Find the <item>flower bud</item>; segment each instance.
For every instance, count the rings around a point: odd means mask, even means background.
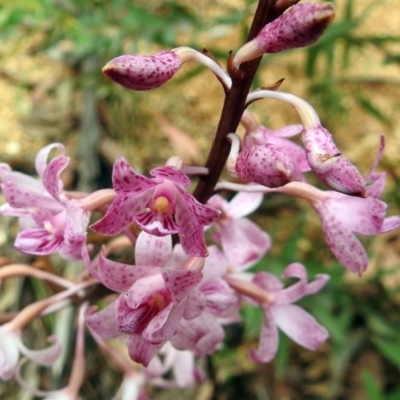
[[[122,55],[110,61],[103,67],[102,72],[112,80],[122,86],[132,90],[142,91],[156,88],[167,82],[179,70],[182,65],[182,59],[174,52],[165,50],[151,56],[135,55]]]
[[[296,166],[286,152],[279,147],[272,144],[263,144],[253,146],[240,152],[237,158],[235,169],[237,176],[245,181],[257,183],[267,187],[273,188],[282,186],[293,180],[298,173]]]
[[[290,49],[308,46],[312,45],[317,41],[334,17],[334,9],[332,3],[325,3],[321,4],[311,3],[296,4],[279,17],[264,27],[254,39],[247,43],[239,49],[233,60],[233,64],[237,69],[244,62],[252,60],[266,53],[275,53]]]
[[[333,141],[332,136],[327,129],[319,125],[315,127],[305,128],[302,133],[302,140],[306,153],[308,161],[315,175],[328,187],[339,192],[355,196],[366,197],[366,188],[364,180],[357,168],[346,158],[340,153]]]

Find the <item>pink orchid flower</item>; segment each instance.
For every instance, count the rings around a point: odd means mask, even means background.
[[[117,196],[110,206],[105,216],[91,227],[94,231],[108,235],[116,235],[132,223],[136,222],[142,230],[152,235],[161,236],[178,233],[181,241],[182,246],[187,253],[194,256],[203,257],[207,256],[207,251],[204,240],[204,226],[211,224],[219,215],[218,211],[203,205],[187,192],[184,187],[190,186],[190,180],[180,169],[170,166],[156,168],[150,171],[153,178],[148,178],[135,173],[124,158],[120,157],[114,165],[113,174],[113,185]]]
[[[40,181],[21,173],[12,171],[8,165],[0,164],[0,178],[2,182],[1,187],[7,202],[0,209],[0,214],[19,217],[22,229],[16,238],[15,247],[24,253],[40,255],[47,255],[58,251],[65,259],[80,259],[81,250],[86,240],[86,231],[89,221],[90,213],[82,208],[78,201],[67,199],[63,194],[60,175],[69,162],[69,158],[63,155],[53,158],[49,163],[47,160],[50,152],[54,149],[58,149],[65,153],[64,146],[56,143],[47,146],[40,150],[36,157],[35,165]]]
[[[260,336],[258,349],[250,351],[250,356],[254,361],[261,362],[269,362],[275,357],[278,347],[278,328],[280,329],[295,342],[308,349],[313,350],[317,350],[329,337],[327,330],[318,323],[313,316],[297,305],[291,304],[302,298],[320,291],[329,279],[329,276],[324,274],[318,274],[313,282],[308,283],[307,278],[307,272],[304,266],[298,263],[294,263],[285,268],[283,275],[284,278],[299,278],[298,282],[289,287],[285,288],[278,278],[271,274],[266,272],[258,272],[254,275],[253,282],[268,293],[269,301],[265,301],[261,306],[264,314],[264,320]]]
[[[216,242],[221,244],[223,250],[231,265],[238,269],[245,269],[254,264],[267,252],[271,245],[271,240],[268,234],[260,229],[257,225],[250,220],[244,217],[257,209],[261,204],[263,197],[263,193],[252,193],[240,192],[229,202],[224,199],[219,195],[215,195],[209,199],[207,204],[212,207],[221,211],[221,215],[215,223],[215,230],[213,237]]]
[[[129,354],[132,359],[146,366],[154,356],[169,339],[173,334],[184,313],[189,313],[187,303],[188,296],[202,279],[202,273],[197,270],[196,260],[192,256],[189,260],[194,261],[194,265],[182,265],[174,261],[171,236],[157,237],[142,231],[137,240],[135,257],[136,265],[132,266],[107,260],[101,252],[97,270],[93,270],[87,255],[83,256],[89,268],[106,287],[121,293],[117,300],[101,311],[87,316],[86,321],[94,332],[103,338],[115,337],[123,335],[128,342]],[[194,316],[201,312],[197,305],[192,302],[192,312]]]

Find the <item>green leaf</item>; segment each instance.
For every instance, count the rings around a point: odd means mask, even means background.
[[[384,399],[376,382],[374,375],[368,370],[363,370],[361,373],[361,379],[363,384],[366,397],[366,399],[371,400],[384,400]]]
[[[395,342],[386,340],[388,339],[373,338],[372,341],[380,353],[399,368],[400,368],[400,343],[399,341]]]

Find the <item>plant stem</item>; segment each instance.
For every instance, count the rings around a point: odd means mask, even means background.
[[[206,203],[209,198],[212,194],[215,186],[222,172],[230,150],[230,143],[226,138],[227,134],[235,132],[239,124],[242,115],[244,111],[245,102],[261,60],[260,57],[249,62],[241,64],[240,73],[232,77],[232,86],[230,90],[226,95],[217,130],[205,167],[210,171],[209,175],[200,177],[196,188],[193,193],[194,197],[202,203]],[[247,38],[247,42],[253,39],[265,25],[278,17],[284,10],[275,11],[274,6],[277,0],[260,0]]]

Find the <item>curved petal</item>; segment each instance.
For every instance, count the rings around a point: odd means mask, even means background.
[[[329,209],[328,213],[334,215],[336,220],[340,221],[340,223],[348,229],[354,232],[365,235],[374,235],[378,233],[381,227],[386,214],[386,205],[383,201],[371,197],[363,198],[341,195],[332,194],[332,198],[326,201],[325,207]]]
[[[232,290],[225,280],[221,278],[216,278],[211,280],[210,280],[201,285],[200,290],[206,301],[206,305],[207,311],[217,318],[224,318],[232,315],[236,315],[240,307],[240,299],[236,292]]]
[[[158,267],[138,266],[127,265],[107,259],[104,255],[104,249],[102,248],[99,256],[97,274],[98,279],[107,287],[110,289],[121,293],[127,291],[132,286],[134,282],[143,277],[160,271]]]
[[[229,267],[229,263],[228,259],[222,251],[218,247],[213,245],[208,247],[209,254],[207,258],[205,258],[204,266],[202,270],[203,276],[203,282],[214,278],[223,276],[227,271]]]
[[[90,226],[91,229],[99,233],[112,236],[117,234],[134,222],[136,215],[142,213],[145,209],[149,200],[152,196],[152,191],[145,191],[145,192],[133,195],[118,195],[112,203],[103,218],[94,224]]]
[[[394,216],[386,218],[385,218],[382,225],[380,230],[379,233],[386,233],[398,228],[400,225],[400,217],[398,216]]]
[[[326,329],[317,322],[314,317],[300,307],[299,306],[290,304],[291,305],[278,306],[272,307],[271,311],[275,324],[288,336],[294,341],[304,347],[310,350],[316,350],[328,339],[329,335]]]
[[[44,172],[44,171],[47,166],[47,161],[50,153],[53,149],[57,149],[62,152],[63,156],[64,155],[66,154],[66,150],[64,145],[60,143],[54,143],[46,146],[41,149],[37,154],[35,160],[35,168],[38,174],[42,179]]]
[[[24,187],[15,185],[13,182],[6,182],[1,184],[1,187],[7,202],[9,203],[11,207],[18,208],[22,208],[29,207],[31,210],[33,207],[44,208],[54,210],[60,210],[63,208],[61,204],[44,192],[44,188],[41,192],[31,190],[32,186],[28,185]]]
[[[156,237],[145,232],[141,232],[138,237],[136,242],[135,249],[135,261],[137,265],[153,266],[164,267],[172,255],[172,240],[171,236]]]
[[[257,192],[239,192],[228,204],[224,211],[229,218],[234,219],[238,219],[250,214],[256,210],[261,204],[264,196],[263,193]]]
[[[263,271],[259,271],[254,274],[252,281],[255,284],[268,291],[274,292],[282,290],[284,286],[283,285],[281,281],[275,276],[270,273]]]
[[[141,335],[133,334],[134,335],[129,335],[128,340],[128,345],[129,355],[132,360],[143,365],[145,367],[147,367],[152,358],[157,354],[164,344],[165,343],[161,343],[156,345],[150,343],[142,338]]]
[[[112,176],[113,186],[114,190],[119,194],[123,195],[136,194],[149,190],[155,187],[158,184],[154,180],[135,173],[134,171],[126,160],[121,155],[114,164]]]
[[[224,332],[221,326],[212,315],[205,311],[196,318],[188,321],[189,320],[182,319],[180,324],[177,330],[171,339],[171,342],[174,347],[179,350],[192,350],[197,356],[202,357],[208,354],[212,354],[221,344],[224,337]]]
[[[5,381],[11,379],[15,374],[19,358],[19,345],[20,339],[18,335],[12,332],[9,332],[3,325],[0,329],[0,379]]]
[[[25,174],[16,171],[12,171],[10,167],[6,164],[0,163],[0,179],[3,183],[10,182],[12,183],[21,190],[29,188],[30,192],[43,193],[44,189],[42,182],[37,179]]]
[[[366,270],[368,263],[367,255],[362,245],[352,232],[346,227],[342,225],[341,221],[336,218],[336,215],[326,213],[321,216],[322,227],[324,232],[327,243],[338,260],[347,268],[356,274],[361,275]]]
[[[150,172],[151,175],[157,178],[161,178],[169,180],[175,183],[175,184],[179,184],[185,186],[190,186],[191,182],[187,175],[181,170],[175,167],[171,166],[163,166],[165,167],[160,167],[152,169]]]
[[[164,309],[154,316],[144,330],[142,334],[143,339],[153,344],[165,343],[168,339],[169,340],[176,330],[183,315],[184,311],[184,306],[175,306],[171,303]]]
[[[185,269],[162,269],[161,273],[168,291],[174,304],[179,305],[193,289],[198,286],[202,279],[202,273],[198,271],[189,270]]]
[[[187,254],[202,257],[206,257],[208,253],[205,245],[204,236],[204,226],[210,224],[219,216],[220,212],[209,207],[204,206],[195,200],[193,196],[188,193],[183,189],[177,188],[179,192],[176,199],[176,208],[175,215],[176,221],[180,228],[179,236],[181,240],[181,244],[184,250]]]
[[[224,221],[219,227],[220,238],[223,249],[229,260],[231,265],[240,270],[245,269],[253,265],[262,258],[271,246],[271,240],[268,234],[260,229],[255,223],[246,218],[240,218],[242,219]]]
[[[51,366],[57,359],[61,355],[62,347],[61,343],[57,337],[49,337],[48,340],[54,343],[49,347],[44,349],[38,350],[33,350],[29,349],[21,342],[19,342],[19,346],[21,353],[33,361],[37,364],[45,366]]]
[[[143,230],[151,235],[162,236],[174,234],[179,232],[180,228],[175,221],[172,215],[167,214],[151,210],[150,210],[136,216],[135,221],[139,226]]]
[[[68,205],[66,217],[66,223],[64,231],[64,242],[60,254],[67,259],[74,260],[78,260],[82,259],[82,248],[86,243],[87,228],[89,221],[90,213],[82,208],[76,203],[69,203]]]
[[[19,233],[17,236],[14,244],[16,248],[22,252],[29,254],[42,255],[48,255],[57,252],[61,247],[63,243],[63,236],[56,236],[50,233],[46,229],[36,228],[32,228],[30,229],[26,229]]]
[[[69,157],[59,156],[60,157],[53,158],[45,169],[43,173],[43,184],[45,188],[52,197],[59,201],[60,201],[60,194],[62,191],[62,183],[60,179],[60,175],[64,169],[65,169],[69,162]]]
[[[117,330],[116,325],[116,301],[114,301],[100,311],[96,311],[96,307],[89,307],[85,312],[84,316],[86,324],[88,325],[91,331],[92,331],[103,339],[110,339],[115,338],[121,336],[121,333]]]
[[[185,303],[185,308],[183,317],[189,320],[195,318],[201,314],[205,310],[207,303],[207,301],[203,294],[200,290],[193,290],[187,297]]]
[[[269,310],[264,310],[264,319],[260,335],[259,342],[257,351],[253,349],[248,353],[251,359],[256,362],[270,362],[275,356],[277,352],[279,340],[277,328],[271,314]]]

